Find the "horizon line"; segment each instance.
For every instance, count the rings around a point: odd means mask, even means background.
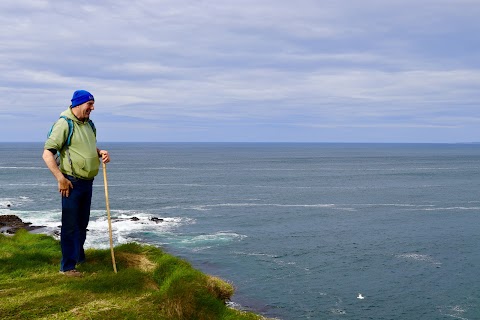
[[[480,141],[462,142],[407,142],[409,141],[401,142],[381,142],[377,141],[361,142],[349,141],[351,142],[339,141],[97,141],[97,144],[108,143],[163,143],[167,144],[172,143],[180,144],[184,143],[201,144],[217,144],[221,143],[224,144],[228,143],[235,144],[256,144],[254,143],[263,144],[330,144],[480,144]],[[0,143],[44,143],[44,141],[0,141]]]

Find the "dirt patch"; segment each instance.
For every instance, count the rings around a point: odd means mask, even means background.
[[[147,258],[146,256],[139,254],[127,253],[121,252],[117,254],[118,258],[122,260],[129,268],[136,268],[146,272],[152,271],[155,269],[156,265]]]

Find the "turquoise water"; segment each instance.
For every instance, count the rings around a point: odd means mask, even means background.
[[[195,267],[233,282],[237,288],[232,305],[282,319],[480,319],[480,283],[478,272],[480,261],[480,145],[416,144],[245,144],[197,143],[159,144],[109,143],[101,146],[111,152],[112,161],[107,168],[115,243],[137,241],[157,245],[190,261]],[[5,144],[0,144],[0,214],[16,214],[26,221],[45,226],[46,234],[55,231],[60,223],[60,202],[54,179],[41,160],[42,144]],[[102,172],[95,181],[92,214],[87,243],[89,247],[109,247]],[[163,218],[163,222],[150,221],[152,217]]]

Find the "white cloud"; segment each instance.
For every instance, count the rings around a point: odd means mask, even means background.
[[[73,91],[80,88],[92,91],[96,97],[96,115],[102,119],[119,116],[148,121],[157,121],[183,132],[183,127],[209,129],[223,123],[256,126],[259,122],[288,130],[300,123],[312,127],[332,127],[406,129],[413,126],[443,128],[473,126],[471,119],[478,119],[480,72],[477,60],[478,48],[466,34],[471,34],[479,24],[480,4],[475,1],[426,0],[422,1],[295,1],[152,1],[142,0],[133,2],[103,1],[62,2],[17,0],[0,3],[2,29],[0,33],[0,92],[3,97],[0,112],[2,120],[10,116],[12,107],[26,114],[35,114],[41,106],[46,126],[68,104]]]

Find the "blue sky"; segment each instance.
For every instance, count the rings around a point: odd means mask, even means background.
[[[210,141],[367,142],[463,142],[480,141],[480,1],[476,0],[339,0],[335,1],[317,0],[264,0],[80,1],[2,0],[0,4],[0,95],[0,141],[43,141],[51,125],[69,104],[73,91],[84,88],[94,94],[96,102],[92,118],[98,128],[98,141]]]

